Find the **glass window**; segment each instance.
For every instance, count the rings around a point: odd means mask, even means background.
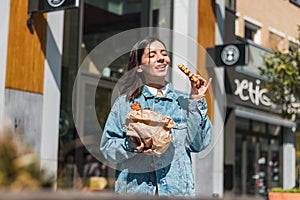
[[[234,189],[235,193],[240,194],[242,193],[242,162],[243,158],[242,154],[243,150],[242,152],[243,147],[242,146],[243,142],[242,138],[242,134],[236,134],[235,149],[235,172],[234,185]]]
[[[281,126],[277,125],[268,124],[268,133],[272,135],[277,136],[280,134],[281,130]]]
[[[291,51],[295,51],[300,48],[300,46],[299,42],[293,41],[289,41],[289,50]]]
[[[97,130],[97,126],[103,128],[111,106],[111,97],[114,85],[126,70],[125,63],[129,62],[127,53],[112,61],[110,65],[102,67],[97,66],[95,61],[88,57],[89,53],[99,44],[110,37],[121,32],[136,28],[145,27],[159,27],[172,29],[172,11],[173,0],[166,0],[162,1],[156,0],[94,0],[85,0],[81,2],[80,9],[71,9],[65,11],[64,23],[63,58],[61,97],[61,122],[68,120],[68,124],[61,124],[59,143],[59,161],[58,188],[67,188],[80,189],[83,187],[89,187],[89,179],[85,176],[86,172],[85,167],[89,160],[89,152],[82,143],[75,127],[73,119],[72,102],[80,99],[81,104],[76,107],[82,115],[77,116],[84,124],[81,131],[90,132]],[[96,161],[99,169],[96,174],[102,176],[102,179],[96,179],[108,189],[113,189],[114,177],[114,170],[107,167],[101,163]],[[75,99],[72,99],[72,93],[75,79],[79,71],[78,68],[84,59],[88,64],[80,77],[80,85],[83,89],[79,91]],[[67,178],[65,173],[59,173],[69,166],[76,169],[76,173],[71,172]],[[95,110],[99,124],[95,124],[89,114]],[[102,74],[100,82],[98,79],[100,74]],[[96,94],[92,97],[96,88]],[[92,105],[93,100],[96,104]],[[98,144],[99,140],[94,143]]]
[[[256,145],[257,147],[256,138],[255,136],[247,136],[246,140],[247,144],[246,152],[245,152],[244,156],[246,156],[246,161],[245,159],[246,165],[246,193],[249,194],[255,194],[256,192],[256,184],[257,178],[256,176],[257,172],[256,165],[257,159],[256,161],[257,156]]]
[[[252,29],[246,26],[245,29],[245,38],[253,41],[254,40],[254,36],[256,32],[256,30],[254,29]]]
[[[106,39],[114,35],[127,30],[142,27],[156,27],[171,28],[171,11],[172,5],[170,0],[161,1],[155,0],[143,1],[145,0],[126,0],[122,1],[108,0],[103,1],[85,0],[84,8],[83,35],[81,48],[81,58],[82,60],[99,44]],[[109,78],[119,78],[122,74],[126,72],[126,67],[123,63],[127,63],[128,54],[125,54],[116,60],[110,65],[103,68],[103,71],[93,64],[93,60],[90,60],[90,66],[88,70],[89,73],[94,73],[98,74],[103,73],[103,75]]]
[[[264,122],[253,120],[237,117],[236,120],[236,125],[237,129],[236,132],[235,155],[235,192],[243,194],[257,194],[266,195],[268,188],[279,187],[282,175],[280,165],[280,143],[281,145],[280,135],[282,127],[274,124],[268,124]],[[300,169],[299,164],[298,167]]]
[[[266,133],[266,123],[265,123],[258,121],[253,121],[252,125],[252,129],[254,132],[265,133]]]
[[[297,122],[297,126],[295,134],[295,140],[296,156],[296,181],[299,186],[300,182],[300,118],[299,118],[295,121]]]
[[[226,7],[234,11],[236,10],[236,0],[226,0],[225,4],[226,2],[225,6],[226,4]]]
[[[237,129],[246,130],[250,130],[250,121],[249,119],[237,117],[236,120],[236,125]]]
[[[259,173],[258,185],[258,189],[260,194],[266,194],[267,190],[268,175],[269,159],[269,146],[268,139],[264,138],[260,138],[260,144],[258,164]]]
[[[252,41],[258,44],[260,43],[260,27],[257,26],[249,22],[245,21],[244,34],[244,38]]]

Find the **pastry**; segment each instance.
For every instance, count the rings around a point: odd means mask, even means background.
[[[189,70],[186,66],[182,64],[178,64],[178,68],[185,74],[189,77],[189,79],[195,83],[197,88],[198,88],[202,87],[200,86],[204,84],[203,81],[199,80],[194,73]]]

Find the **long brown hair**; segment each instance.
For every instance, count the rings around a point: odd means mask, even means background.
[[[136,68],[142,64],[142,56],[147,46],[156,41],[160,42],[166,48],[165,44],[159,39],[155,37],[147,37],[137,42],[132,48],[129,55],[128,71],[129,73],[127,80],[124,83],[123,88],[121,92],[122,94],[126,93],[126,99],[130,101],[134,101],[134,99],[140,97],[142,90],[143,86],[145,83],[145,79],[143,73],[141,73],[137,72]]]

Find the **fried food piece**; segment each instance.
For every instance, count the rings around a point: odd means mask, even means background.
[[[137,110],[142,110],[141,106],[139,102],[135,102],[131,104],[130,105],[131,109],[134,110],[139,111]]]
[[[200,81],[193,72],[190,71],[186,66],[182,64],[179,64],[177,65],[180,70],[186,75],[190,78],[189,79],[195,83],[197,88],[200,88],[203,83],[203,82]]]
[[[141,106],[139,102],[135,102],[131,104],[130,105],[131,109],[134,110],[139,111],[137,110],[142,110]],[[144,108],[144,110],[153,110],[151,108],[147,107],[148,108]]]

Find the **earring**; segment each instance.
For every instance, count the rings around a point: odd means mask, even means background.
[[[137,72],[140,73],[144,70],[142,70],[142,66],[140,65],[139,67],[138,65]]]

